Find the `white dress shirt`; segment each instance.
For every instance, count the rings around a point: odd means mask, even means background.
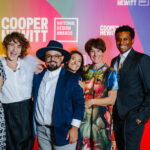
[[[56,87],[60,72],[62,67],[61,67],[54,71],[51,71],[47,70],[42,80],[40,85],[37,99],[36,108],[35,116],[36,122],[41,125],[49,125],[49,126],[53,125],[53,118],[52,120],[53,113],[52,115],[53,111],[54,97],[55,95]],[[71,124],[79,128],[81,121],[76,119],[72,119],[72,123]]]
[[[6,59],[4,58],[1,59],[4,69],[6,75],[6,79],[3,86],[1,91],[0,94],[0,98],[1,102],[6,104],[8,103],[19,102],[28,99],[32,98],[31,97],[32,87],[32,83],[34,72],[36,68],[36,67],[39,62],[36,58],[30,55],[29,55],[22,59],[18,58],[18,63],[16,71],[14,71],[10,68],[7,66]]]
[[[35,117],[37,122],[42,125],[52,125],[52,115],[54,99],[55,92],[58,79],[60,71],[61,71],[61,67],[54,71],[51,71],[47,70],[41,82],[38,93],[37,101],[36,106],[36,110]]]
[[[126,52],[122,54],[120,54],[120,61],[119,62],[116,60],[115,64],[114,64],[114,68],[116,71],[118,70],[118,65],[120,70],[120,69],[122,66],[127,56],[128,56],[128,54],[129,54],[132,48],[130,49]],[[118,63],[120,63],[118,64]]]

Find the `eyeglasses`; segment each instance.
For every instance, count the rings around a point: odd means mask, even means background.
[[[56,60],[60,58],[61,57],[63,56],[61,55],[46,55],[45,58],[49,58],[52,59],[52,58]]]

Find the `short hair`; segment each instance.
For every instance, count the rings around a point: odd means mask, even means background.
[[[82,77],[83,77],[83,73],[84,59],[82,53],[76,50],[74,50],[70,52],[70,58],[71,60],[71,56],[74,54],[79,54],[81,57],[81,65],[79,69],[78,69],[76,73]],[[67,61],[64,65],[64,67],[68,69],[68,63]]]
[[[115,39],[117,37],[117,33],[126,31],[130,32],[130,35],[131,39],[134,39],[135,35],[134,29],[127,25],[123,25],[123,26],[118,27],[115,32]]]
[[[85,51],[89,54],[92,49],[92,47],[96,48],[102,51],[103,52],[107,51],[106,50],[106,46],[104,40],[103,40],[100,38],[93,39],[95,38],[88,40],[85,45]]]
[[[24,34],[17,32],[13,32],[7,35],[6,36],[3,41],[3,45],[7,51],[7,48],[8,44],[12,41],[16,43],[17,40],[20,44],[21,46],[21,53],[19,57],[22,58],[24,58],[27,54],[27,49],[28,49],[30,45],[28,40],[25,38]]]

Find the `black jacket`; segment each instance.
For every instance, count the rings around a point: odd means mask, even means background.
[[[135,110],[136,110],[137,114],[137,118],[141,120],[143,122],[147,122],[150,116],[150,57],[146,55],[133,50],[133,48],[128,55],[123,65],[123,67],[119,72],[119,88],[116,101],[116,106],[118,111],[118,115],[119,115],[121,119],[124,119],[129,112]],[[115,63],[119,56],[118,56],[113,59],[112,58],[111,66],[113,67]]]

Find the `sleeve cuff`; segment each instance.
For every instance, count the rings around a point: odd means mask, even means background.
[[[75,126],[75,127],[79,128],[81,123],[81,120],[76,119],[72,119],[71,125]]]

